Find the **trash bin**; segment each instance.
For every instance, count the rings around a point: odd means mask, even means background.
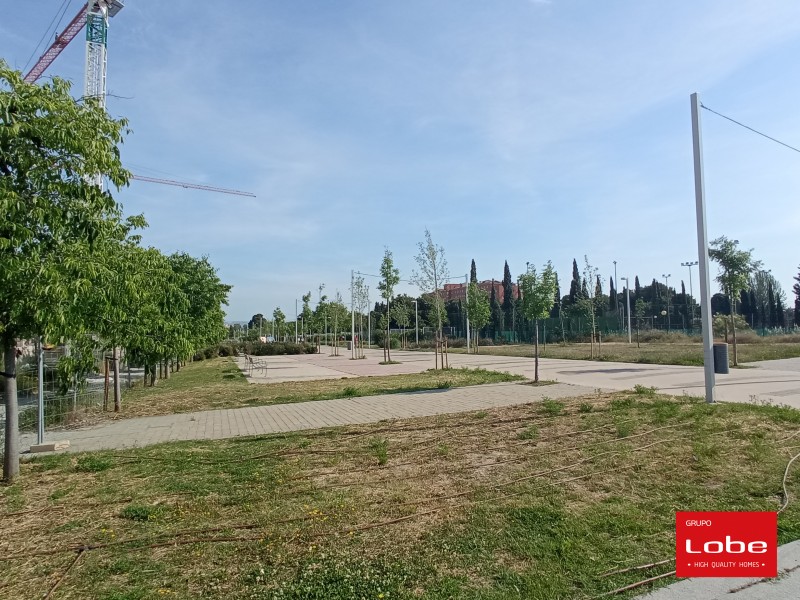
[[[348,341],[347,344],[347,349],[348,351],[352,351],[352,341]],[[727,357],[727,354],[726,355]]]
[[[714,368],[714,372],[718,374],[729,374],[729,366],[728,343],[714,343],[713,346]]]

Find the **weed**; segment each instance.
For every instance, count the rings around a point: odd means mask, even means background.
[[[79,472],[99,472],[107,470],[113,467],[113,463],[111,459],[94,455],[84,455],[86,456],[79,457],[75,466],[75,470]]]
[[[450,446],[446,444],[439,444],[436,449],[437,453],[441,456],[445,456],[449,455],[450,451]]]
[[[452,381],[448,379],[449,380],[442,380],[438,381],[436,385],[436,389],[448,389],[452,387],[453,386],[453,382]]]
[[[653,386],[653,387],[644,386],[640,384],[636,384],[634,387],[634,394],[642,396],[651,397],[655,396],[657,392],[657,388]]]
[[[474,419],[484,419],[489,414],[485,411],[480,411],[473,413],[473,415],[472,415]]]
[[[635,427],[634,423],[630,421],[627,421],[616,423],[616,432],[618,438],[624,438],[630,436],[633,431]]]
[[[592,412],[593,408],[592,404],[588,403],[582,403],[579,405],[578,412],[581,413],[588,413]]]
[[[388,461],[388,440],[384,438],[374,438],[370,440],[369,447],[373,454],[377,459],[379,465],[385,465]]]
[[[343,397],[353,397],[358,395],[359,393],[358,389],[352,386],[346,386],[342,392]]]
[[[525,429],[521,431],[517,434],[517,439],[522,440],[532,440],[537,439],[539,432],[537,426],[531,425]]]
[[[154,520],[160,511],[159,507],[146,506],[140,505],[129,505],[121,510],[119,516],[122,518],[140,522],[145,522]]]
[[[616,398],[611,401],[611,410],[624,410],[632,408],[636,403],[635,399],[631,397],[625,397],[621,398]]]
[[[75,486],[72,486],[68,488],[60,488],[53,491],[49,496],[49,500],[56,501],[66,496],[73,490]]]
[[[557,416],[562,413],[565,404],[561,401],[555,400],[548,397],[544,397],[541,404],[542,408],[542,412],[549,416],[553,417]]]

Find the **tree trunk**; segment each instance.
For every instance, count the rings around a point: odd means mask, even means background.
[[[179,372],[181,367],[181,361],[179,360],[177,360],[175,364],[175,372]]]
[[[112,352],[114,384],[114,411],[118,413],[121,409],[121,386],[119,362],[119,350],[115,345]]]
[[[14,339],[4,339],[3,349],[4,357],[4,370],[5,430],[3,476],[6,483],[11,483],[19,472],[18,410],[16,370],[16,345]]]
[[[157,379],[156,375],[157,363],[153,363],[151,366],[150,377],[150,386],[153,387],[156,385],[156,379]]]
[[[165,375],[164,378],[168,380],[170,379],[170,360],[166,357],[163,362],[164,362],[164,371]]]
[[[534,382],[537,383],[539,382],[539,344],[538,321],[538,317],[535,321],[535,334],[534,338],[535,354],[535,373]]]

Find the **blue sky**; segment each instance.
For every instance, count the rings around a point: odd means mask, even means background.
[[[643,284],[667,272],[676,287],[689,275],[680,262],[697,259],[689,97],[695,90],[707,106],[800,147],[800,3],[791,0],[667,2],[652,0],[475,0],[222,3],[190,0],[129,0],[109,29],[108,84],[110,114],[128,117],[133,132],[123,145],[123,159],[133,173],[247,190],[258,194],[252,199],[135,182],[117,195],[128,213],[144,213],[150,224],[143,241],[165,250],[208,256],[232,290],[228,318],[245,319],[278,306],[293,317],[295,298],[324,282],[327,293],[347,293],[351,269],[376,273],[385,247],[391,248],[403,278],[409,277],[425,226],[445,249],[452,275],[467,273],[474,257],[480,279],[501,278],[504,259],[517,276],[528,261],[540,264],[551,258],[566,290],[573,260],[587,254],[607,282],[616,259],[618,276],[638,275]],[[800,259],[796,235],[800,228],[800,156],[703,111],[709,237],[725,234],[752,248],[789,294]],[[5,3],[0,22],[0,57],[21,69],[63,0]],[[65,50],[47,72],[74,80],[76,95],[82,92],[84,49],[81,37]],[[81,4],[72,0],[61,29]]]

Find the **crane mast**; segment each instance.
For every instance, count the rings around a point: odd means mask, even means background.
[[[105,109],[107,60],[107,43],[108,11],[106,6],[101,2],[91,1],[88,5],[86,20],[86,59],[84,97],[97,99],[98,103]]]
[[[84,92],[84,98],[94,98],[104,110],[106,106],[107,38],[109,18],[117,15],[124,6],[122,0],[89,0],[79,11],[64,30],[41,56],[23,79],[28,83],[35,83],[66,46],[75,38],[84,26],[86,27],[86,58]],[[132,179],[149,182],[220,193],[251,197],[256,197],[255,194],[226,188],[136,175],[132,175]],[[102,176],[99,174],[88,179],[96,185],[102,187]]]

